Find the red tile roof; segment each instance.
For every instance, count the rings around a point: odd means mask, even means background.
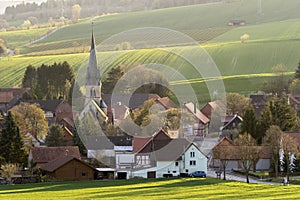
[[[27,94],[31,95],[31,89],[29,88],[0,88],[0,103],[8,103],[14,98],[21,98],[25,93],[29,93]]]
[[[13,93],[11,92],[0,92],[0,103],[6,103],[10,102],[13,98]]]
[[[68,155],[68,156],[72,156],[78,159],[81,159],[80,153],[78,147],[76,146],[62,146],[60,147],[33,147],[30,149],[32,156],[33,162],[38,163],[47,163],[58,158],[58,157]]]
[[[204,124],[210,123],[208,122],[210,121],[197,107],[196,110],[196,114],[194,111],[194,103],[190,102],[191,103],[186,103],[185,106],[189,111],[190,112],[199,120]]]
[[[285,132],[285,134],[287,134],[294,138],[294,139],[300,146],[300,131],[299,133],[295,132]]]
[[[133,152],[135,153],[140,152],[138,151],[142,149],[141,148],[145,146],[152,138],[152,136],[146,137],[141,137],[135,136],[133,140]]]
[[[167,144],[172,140],[168,134],[162,128],[161,130],[153,134],[152,136],[148,137],[134,137],[133,142],[133,149],[134,153],[138,153],[145,149],[147,145],[149,145],[150,142],[152,142],[153,147],[150,148],[155,151],[155,150],[159,149]]]
[[[164,108],[168,110],[168,109],[175,108],[177,107],[175,103],[168,97],[164,97],[162,98],[158,98],[156,101],[160,103]]]

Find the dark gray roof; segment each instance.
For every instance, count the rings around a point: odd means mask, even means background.
[[[54,99],[56,100],[30,100],[26,102],[33,104],[34,103],[39,104],[42,110],[47,111],[55,111],[56,109],[64,100],[58,99]]]
[[[155,99],[161,98],[156,94],[143,94],[140,93],[136,94],[131,94],[133,95],[127,94],[114,94],[114,100],[113,98],[115,104],[120,102],[123,105],[125,105],[129,107],[131,109],[135,109],[141,107],[146,100],[152,99],[157,100]],[[102,97],[103,99],[109,107],[115,105],[111,105],[112,103],[112,94],[103,94]],[[127,102],[129,102],[129,105],[126,105],[126,101]]]
[[[102,136],[86,136],[86,143],[87,149],[92,150],[110,149],[114,149],[114,146],[132,146],[132,142],[133,138],[132,136],[108,136],[110,137]]]
[[[168,144],[164,147],[156,151],[155,152],[156,160],[159,161],[170,161],[179,160],[186,150],[192,143],[183,138],[178,138],[180,139],[174,139]]]
[[[86,136],[86,143],[85,145],[88,150],[103,150],[114,149],[114,145],[107,137],[103,136]]]

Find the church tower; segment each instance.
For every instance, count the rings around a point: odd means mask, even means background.
[[[86,91],[86,95],[85,104],[86,106],[89,102],[93,101],[100,107],[103,112],[107,113],[107,107],[105,103],[102,99],[102,85],[101,81],[100,72],[98,69],[97,59],[96,55],[95,40],[93,30],[92,28],[91,48],[90,51],[89,61],[87,69],[86,78],[86,86],[85,84]]]

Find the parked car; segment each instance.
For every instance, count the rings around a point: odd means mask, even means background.
[[[205,178],[206,177],[206,173],[203,171],[196,171],[194,172],[189,174],[189,177],[200,177]]]

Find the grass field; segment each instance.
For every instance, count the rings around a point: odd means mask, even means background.
[[[262,199],[266,200],[271,199],[300,199],[300,194],[299,192],[300,186],[263,185],[261,184],[250,184],[227,181],[222,181],[215,179],[173,179],[149,180],[146,179],[142,180],[106,181],[91,181],[69,182],[60,182],[18,185],[14,185],[0,186],[0,199],[6,199],[30,200],[39,199],[108,199],[112,200],[117,199],[194,199],[213,199],[217,200],[232,199]]]
[[[29,42],[37,39],[46,34],[51,29],[45,28],[37,28],[39,29],[20,30],[10,31],[4,32],[0,32],[0,38],[3,38],[7,43],[9,48],[13,49],[16,47],[18,47],[28,43]]]
[[[94,30],[98,43],[112,35],[135,28],[148,27],[160,27],[172,29],[186,33],[200,42],[207,41],[226,32],[228,20],[236,19],[246,20],[247,25],[253,25],[276,21],[280,21],[289,19],[300,18],[300,14],[298,11],[300,7],[297,0],[281,1],[283,0],[266,0],[262,1],[263,13],[258,13],[257,0],[247,0],[228,3],[218,3],[188,6],[138,12],[110,15],[100,17],[94,21]],[[53,50],[56,44],[56,49],[63,49],[74,46],[78,43],[82,46],[87,46],[91,30],[91,25],[89,21],[86,21],[70,26],[58,31],[49,37],[39,42],[25,51],[27,52],[34,51],[36,52],[40,51]]]

